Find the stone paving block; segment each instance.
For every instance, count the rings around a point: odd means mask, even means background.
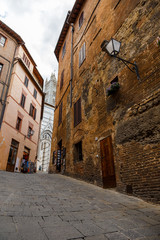
[[[82,238],[83,236],[79,231],[72,226],[70,226],[64,227],[60,225],[55,227],[51,227],[43,228],[43,229],[46,234],[48,238],[48,239],[55,240],[53,239],[58,240],[64,240],[73,239]]]
[[[13,223],[13,218],[9,216],[6,216],[2,215],[4,216],[0,216],[0,227],[2,222],[3,223],[6,224],[4,223],[10,224],[8,223]]]
[[[113,232],[115,233],[110,233],[104,235],[110,240],[129,240],[129,238],[123,234],[119,232]]]
[[[13,232],[15,233],[11,232],[13,233],[6,233],[0,232],[0,240],[22,240],[22,239],[19,233]]]
[[[35,222],[31,223],[32,222],[28,223],[24,223],[24,222],[22,223],[16,223],[17,227],[17,230],[18,232],[21,236],[22,240],[48,240],[48,237],[47,239],[46,235],[43,230],[39,225],[39,224]]]
[[[119,231],[124,234],[124,235],[128,237],[128,239],[133,240],[137,239],[138,238],[144,237],[145,236],[141,233],[138,233],[137,231],[133,229],[128,229],[130,230],[126,229],[124,230]]]
[[[59,216],[62,220],[63,221],[73,221],[78,219],[71,213],[65,212],[63,214],[59,214]]]
[[[104,235],[100,234],[102,235],[91,236],[83,238],[85,239],[83,240],[107,240],[108,238]]]
[[[16,231],[16,227],[14,223],[2,222],[0,224],[0,232],[7,233],[17,232]]]
[[[119,227],[111,221],[109,220],[105,220],[107,221],[94,221],[97,226],[103,229],[105,233],[107,233],[114,232],[119,230]]]
[[[28,224],[32,224],[37,223],[37,224],[41,222],[45,222],[44,221],[41,217],[33,217],[23,216],[25,217],[21,216],[17,216],[13,217],[14,224],[15,223],[26,224],[30,223]]]
[[[57,215],[55,216],[42,217],[40,222],[39,223],[41,227],[51,227],[56,225],[57,226],[62,226],[63,224],[63,222],[61,218]]]
[[[154,236],[159,236],[160,239],[160,225],[155,225],[157,226],[153,226],[150,228],[146,227],[134,229],[139,233],[143,233],[142,234],[147,237]]]
[[[73,226],[80,232],[85,236],[91,236],[100,234],[105,233],[105,232],[106,231],[101,228],[97,226],[95,226],[97,225],[89,221],[82,221],[84,222],[79,223],[81,222],[77,223],[78,222],[73,223]]]

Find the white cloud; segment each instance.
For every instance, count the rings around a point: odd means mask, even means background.
[[[75,0],[59,0],[61,1],[53,0],[13,0],[1,0],[0,7],[0,19],[22,37],[29,51],[36,63],[39,71],[43,78],[45,79],[50,77],[51,73],[55,71],[57,76],[58,63],[55,56],[54,51],[57,41],[68,11],[72,9]]]

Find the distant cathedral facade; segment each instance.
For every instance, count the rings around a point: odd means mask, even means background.
[[[53,122],[55,105],[56,87],[56,79],[55,74],[52,73],[50,79],[45,81],[45,89],[44,87],[45,97],[43,113],[43,118],[41,123],[41,127],[39,144],[38,148],[37,165],[37,171],[48,172],[49,164],[50,160],[51,144],[52,135],[53,127]]]

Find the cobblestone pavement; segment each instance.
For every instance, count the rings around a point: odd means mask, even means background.
[[[113,190],[105,190],[96,186],[61,175],[49,174],[28,174],[12,173],[0,171],[0,240],[76,240],[102,240],[106,239],[117,240],[125,240],[129,239],[144,240],[160,240],[160,206],[147,203],[137,198],[121,194]]]

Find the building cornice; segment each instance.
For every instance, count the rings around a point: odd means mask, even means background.
[[[70,25],[71,24],[75,23],[76,20],[78,16],[82,6],[86,0],[76,0],[76,1],[73,7],[71,13],[69,10],[63,26],[61,32],[54,52],[58,61],[59,61],[59,53],[62,46],[67,33]]]
[[[22,60],[22,59],[17,57],[16,59],[15,57],[15,65],[17,61],[18,62],[19,62],[22,67],[29,76],[32,81],[36,86],[41,94],[43,94],[43,82],[41,83],[38,82],[37,79],[34,78],[34,77],[26,66]]]
[[[25,44],[22,38],[14,31],[3,22],[0,20],[0,28],[1,28],[7,33],[11,36],[16,40],[18,44]]]

